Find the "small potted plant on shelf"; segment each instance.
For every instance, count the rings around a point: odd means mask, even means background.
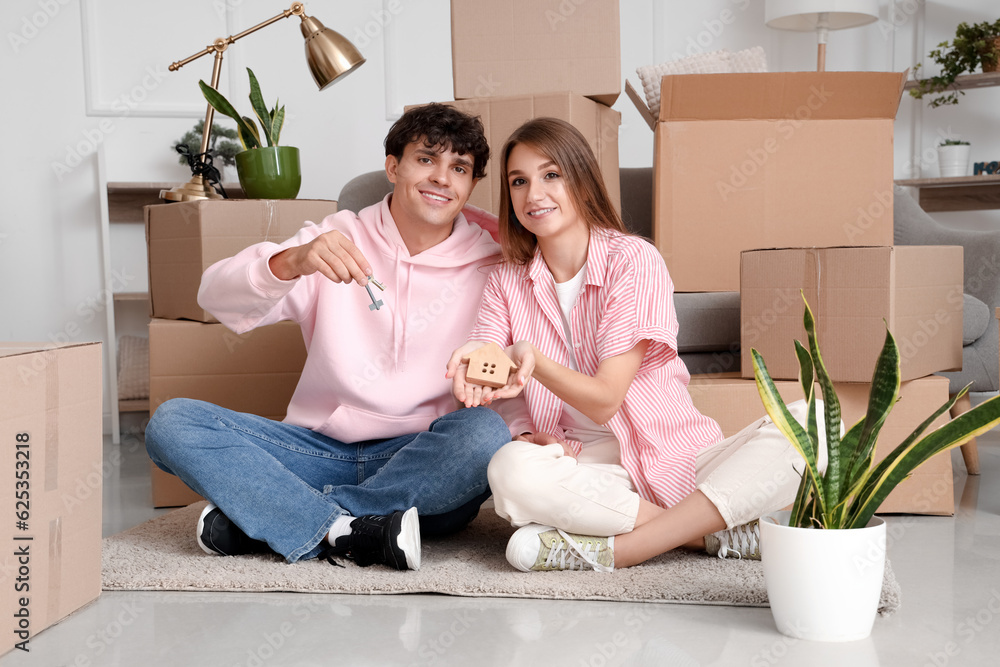
[[[914,68],[917,86],[910,90],[910,95],[920,100],[926,95],[939,95],[930,100],[929,104],[932,108],[944,105],[957,104],[959,95],[964,95],[964,91],[952,89],[958,75],[978,73],[980,66],[983,72],[996,72],[1000,63],[1000,19],[994,22],[983,22],[970,25],[964,22],[959,24],[956,29],[955,37],[951,42],[945,41],[929,53],[929,57],[941,67],[941,71],[938,75],[922,79],[917,76],[921,65],[917,64]]]
[[[939,168],[941,177],[961,177],[967,175],[971,146],[968,141],[952,139],[945,139],[937,146]]]
[[[240,144],[236,142],[238,135],[237,130],[213,123],[208,151],[214,160],[213,164],[221,173],[224,166],[235,166],[235,156],[242,150]],[[185,133],[173,146],[181,154],[179,158],[179,164],[189,164],[188,155],[197,155],[200,150],[204,126],[204,120],[199,120],[192,129]]]
[[[235,156],[239,180],[247,197],[253,199],[294,199],[301,185],[301,174],[298,148],[278,145],[286,110],[277,104],[269,110],[264,102],[258,81],[251,69],[247,68],[250,84],[250,100],[257,122],[248,116],[241,116],[225,97],[203,81],[198,82],[205,98],[216,111],[236,120],[238,135],[244,150]],[[261,125],[258,131],[257,121]]]
[[[955,447],[1000,423],[1000,397],[993,397],[925,435],[929,426],[966,394],[967,387],[932,414],[876,466],[874,457],[879,433],[900,393],[900,353],[889,330],[875,367],[866,416],[842,434],[840,403],[819,351],[813,315],[806,302],[803,316],[809,349],[796,340],[795,347],[800,366],[800,383],[809,405],[807,425],[803,427],[789,412],[756,349],[751,350],[757,386],[768,415],[806,462],[792,510],[773,513],[760,519],[760,544],[766,588],[775,623],[783,634],[817,641],[849,641],[866,638],[871,632],[879,601],[885,566],[885,523],[873,514],[893,489],[931,456]],[[825,428],[827,463],[825,471],[820,470],[818,428]],[[819,385],[823,402],[823,425],[817,425],[815,384]]]

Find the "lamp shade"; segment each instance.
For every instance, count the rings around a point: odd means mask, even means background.
[[[765,0],[765,21],[767,26],[778,29],[808,32],[813,32],[819,29],[837,30],[862,26],[878,20],[878,0]]]
[[[300,27],[305,40],[305,49],[306,59],[313,77],[319,89],[323,90],[339,79],[345,76],[365,63],[365,59],[350,41],[337,32],[327,28],[317,18],[303,16]]]

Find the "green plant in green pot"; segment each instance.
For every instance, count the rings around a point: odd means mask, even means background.
[[[795,340],[795,349],[800,365],[800,384],[809,406],[807,422],[804,426],[793,418],[770,376],[761,355],[755,349],[751,351],[757,387],[769,417],[804,459],[801,482],[791,511],[773,513],[760,520],[761,552],[766,586],[775,622],[781,632],[795,637],[824,641],[852,641],[869,636],[878,606],[885,566],[885,523],[873,514],[893,489],[928,459],[1000,424],[1000,396],[992,398],[927,433],[933,423],[948,412],[969,387],[943,404],[876,465],[875,453],[880,431],[900,394],[900,352],[889,330],[874,370],[866,415],[843,434],[839,401],[820,354],[813,315],[806,302],[803,319],[809,347]],[[819,428],[824,428],[826,443],[825,470],[818,450]],[[821,389],[823,424],[818,424],[816,384]]]
[[[235,120],[240,140],[245,150],[237,154],[235,158],[239,180],[248,198],[271,199],[294,199],[298,193],[301,183],[301,174],[298,148],[278,145],[286,110],[277,104],[269,110],[264,102],[258,81],[251,69],[247,68],[250,84],[250,101],[257,120],[240,114],[224,96],[203,81],[198,82],[206,101],[217,111]],[[257,121],[261,125],[258,131]]]
[[[940,66],[941,70],[939,74],[924,79],[916,78],[917,85],[909,91],[913,98],[921,99],[926,95],[938,95],[928,102],[931,108],[947,105],[958,104],[959,95],[964,95],[964,91],[951,88],[959,75],[977,73],[981,67],[983,72],[996,72],[1000,63],[1000,19],[994,22],[983,22],[970,25],[964,22],[956,27],[955,37],[951,42],[945,41],[929,53],[929,57]],[[921,65],[917,64],[913,70],[916,77]]]

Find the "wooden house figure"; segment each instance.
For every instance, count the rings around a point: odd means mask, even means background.
[[[494,388],[506,386],[509,373],[517,370],[518,366],[505,354],[504,350],[494,343],[490,343],[462,358],[462,362],[468,363],[466,377],[468,382]]]

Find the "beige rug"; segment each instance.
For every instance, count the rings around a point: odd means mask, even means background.
[[[378,566],[362,568],[348,562],[344,568],[333,567],[324,561],[304,561],[289,565],[278,557],[262,555],[227,558],[204,554],[194,540],[195,526],[204,501],[159,517],[103,541],[103,589],[111,591],[147,590],[259,592],[277,591],[366,594],[437,593],[460,596],[509,597],[685,603],[767,607],[761,562],[724,560],[701,553],[679,551],[666,554],[641,565],[607,574],[580,572],[523,573],[511,569],[504,556],[505,542],[514,529],[486,508],[469,528],[450,538],[424,539],[420,571],[399,572]],[[892,614],[900,605],[899,586],[888,563],[879,610],[882,615]]]

